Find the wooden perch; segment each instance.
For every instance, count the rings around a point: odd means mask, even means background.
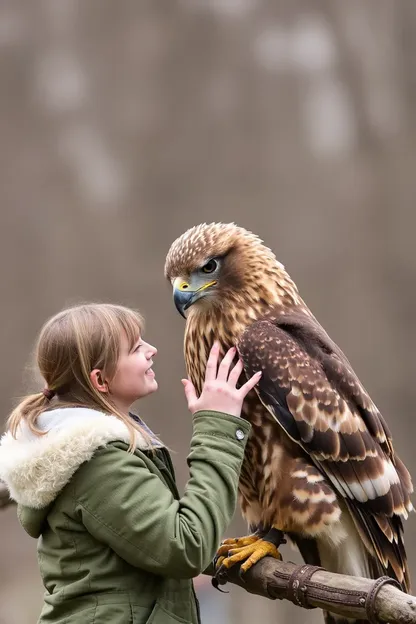
[[[363,578],[331,573],[315,566],[299,565],[289,562],[278,561],[270,557],[265,557],[246,573],[243,581],[239,575],[239,566],[232,567],[220,581],[220,585],[227,581],[240,586],[250,593],[256,594],[271,599],[287,599],[299,606],[310,608],[318,607],[346,617],[367,620],[374,623],[384,622],[392,624],[416,624],[416,598],[403,592],[388,581],[395,582],[385,576],[375,581]],[[211,565],[204,573],[214,576],[214,569]]]

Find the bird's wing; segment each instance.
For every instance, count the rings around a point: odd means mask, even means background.
[[[289,436],[309,454],[314,463],[331,482],[334,488],[346,501],[362,538],[370,552],[374,553],[386,570],[392,570],[399,581],[406,584],[407,576],[406,558],[403,544],[401,517],[406,517],[412,507],[409,496],[413,489],[409,473],[404,465],[394,453],[389,433],[383,419],[346,361],[338,351],[319,354],[319,339],[309,349],[291,333],[268,320],[260,320],[248,327],[242,335],[238,348],[248,377],[258,370],[264,371],[256,390],[261,401]],[[309,330],[308,340],[313,344],[313,334]]]

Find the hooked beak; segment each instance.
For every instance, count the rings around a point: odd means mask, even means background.
[[[173,295],[175,306],[176,308],[183,318],[187,318],[185,312],[198,300],[206,295],[206,290],[212,286],[216,285],[217,281],[212,281],[204,284],[196,290],[192,290],[188,283],[178,279],[173,283]]]

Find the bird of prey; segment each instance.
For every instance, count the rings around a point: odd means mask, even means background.
[[[413,488],[409,473],[395,452],[388,426],[341,350],[329,337],[302,299],[295,284],[273,253],[258,236],[234,224],[204,223],[188,230],[172,243],[166,259],[165,274],[172,284],[175,305],[186,321],[184,349],[187,372],[198,392],[202,389],[207,358],[214,341],[219,340],[223,352],[236,345],[247,377],[259,370],[263,372],[259,385],[246,397],[242,414],[252,425],[239,482],[239,499],[242,513],[252,532],[251,536],[226,541],[219,551],[225,568],[242,561],[243,572],[267,553],[277,557],[282,531],[299,549],[306,563],[320,565],[333,572],[370,578],[387,575],[397,580],[404,591],[409,591],[409,574],[403,539],[402,520],[412,508],[410,497]],[[325,614],[327,623],[344,621],[339,616]]]

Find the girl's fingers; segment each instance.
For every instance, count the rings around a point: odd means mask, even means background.
[[[206,367],[205,377],[205,381],[211,381],[215,380],[217,373],[218,358],[219,350],[219,343],[216,341],[212,347],[209,355]]]
[[[254,387],[259,381],[261,377],[262,373],[261,371],[258,371],[241,387],[239,391],[242,395],[244,397],[247,395],[250,390],[254,388]]]
[[[231,347],[226,354],[222,360],[218,369],[217,380],[223,381],[227,381],[230,367],[234,358],[236,351],[236,347]]]
[[[182,384],[183,384],[186,397],[188,405],[189,410],[190,409],[197,399],[195,388],[190,380],[182,379]]]
[[[235,366],[234,366],[229,375],[228,382],[232,384],[235,387],[243,370],[243,363],[241,359],[240,358]]]

